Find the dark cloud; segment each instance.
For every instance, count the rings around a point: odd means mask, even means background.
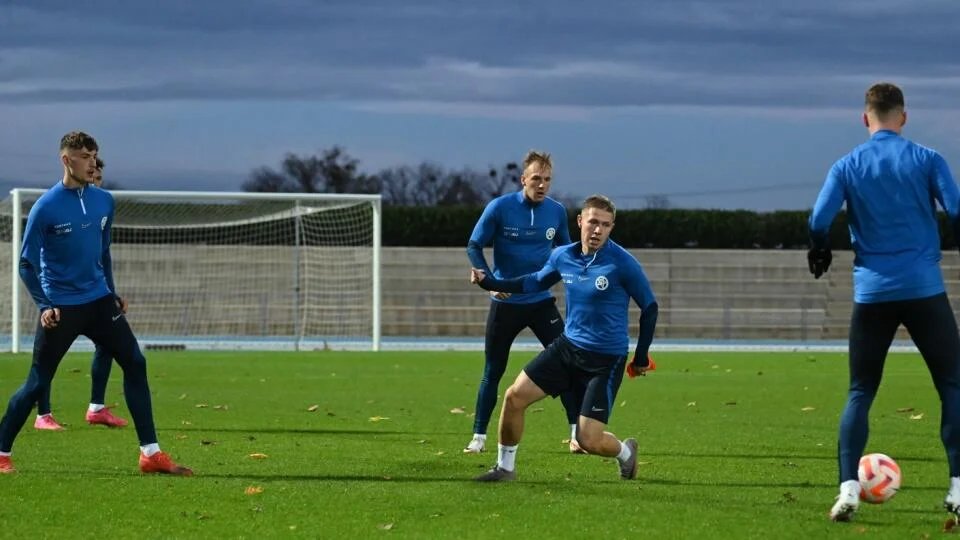
[[[902,81],[912,105],[943,106],[960,88],[960,44],[955,29],[960,7],[954,0],[848,0],[815,0],[790,4],[751,0],[616,1],[590,5],[569,0],[534,4],[496,0],[464,6],[447,2],[249,1],[86,2],[12,1],[0,14],[0,100],[25,103],[72,101],[157,101],[183,99],[262,99],[408,101],[557,105],[591,107],[665,105],[809,107],[845,107],[856,101],[867,82],[881,78]]]

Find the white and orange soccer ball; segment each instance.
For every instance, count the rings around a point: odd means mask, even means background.
[[[858,474],[861,487],[861,500],[875,504],[886,502],[896,494],[900,488],[902,478],[900,469],[897,463],[887,455],[879,453],[865,455],[859,460]]]

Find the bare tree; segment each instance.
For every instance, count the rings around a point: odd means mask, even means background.
[[[490,199],[495,198],[508,192],[515,190],[520,183],[520,177],[522,173],[517,163],[513,162],[509,162],[504,167],[499,170],[491,167],[488,174],[490,190]]]
[[[320,155],[302,156],[288,152],[281,163],[280,172],[268,167],[261,167],[253,171],[250,178],[243,186],[246,191],[269,192],[336,193],[361,192],[375,192],[379,190],[379,186],[375,180],[357,172],[359,162],[338,146],[322,151]]]
[[[645,196],[646,208],[649,209],[669,209],[671,205],[668,195],[656,194],[652,194]]]

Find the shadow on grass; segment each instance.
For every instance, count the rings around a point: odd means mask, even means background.
[[[837,457],[834,453],[821,455],[809,454],[770,454],[748,453],[712,453],[670,452],[645,452],[641,447],[640,456],[679,458],[677,459],[692,458],[744,459],[749,460],[778,459],[789,460],[819,460],[836,461]],[[946,457],[914,456],[898,456],[892,456],[897,462],[922,462],[931,463],[946,462]]]
[[[350,429],[310,428],[241,428],[207,427],[193,425],[174,428],[158,428],[157,432],[211,432],[257,434],[290,434],[335,435],[361,435],[365,436],[376,435],[397,435],[428,434],[417,431],[366,430]]]

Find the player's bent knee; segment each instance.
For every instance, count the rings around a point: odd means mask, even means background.
[[[581,448],[589,453],[599,453],[603,439],[603,433],[582,432],[578,432],[576,439]]]

